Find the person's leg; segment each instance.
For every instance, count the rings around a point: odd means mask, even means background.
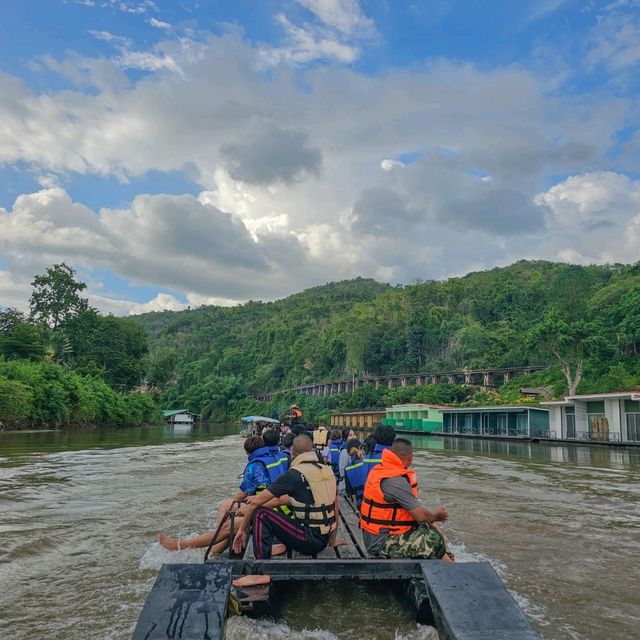
[[[218,508],[216,519],[217,522],[220,522],[226,513],[230,510],[233,505],[233,500],[231,498],[223,500],[219,503]]]
[[[194,538],[182,539],[172,538],[160,533],[158,540],[163,547],[173,551],[197,548],[207,548],[212,540],[216,530],[211,530]],[[217,537],[217,541],[212,548],[212,554],[219,555],[228,546],[228,537],[230,533],[230,522],[228,519],[223,525],[220,530]],[[235,528],[237,531],[237,521],[244,516],[236,515],[236,524]]]
[[[173,538],[160,533],[158,539],[160,545],[169,550],[174,551],[196,548],[206,548],[210,543],[215,532],[216,531],[212,530],[193,538],[183,539]]]
[[[272,509],[261,507],[254,512],[253,521],[253,538],[254,552],[256,559],[270,559],[272,552],[272,546],[275,542],[279,542],[301,553],[312,555],[322,550],[326,545],[326,541],[317,539],[309,533],[308,529],[299,524],[294,520]]]
[[[389,535],[383,547],[380,552],[380,556],[384,558],[409,558],[432,559],[440,559],[444,557],[446,553],[446,548],[443,536],[440,532],[430,528],[427,524],[423,524],[414,530],[405,534],[393,535]]]

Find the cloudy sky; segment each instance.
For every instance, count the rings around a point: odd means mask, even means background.
[[[33,275],[62,260],[74,266],[88,286],[93,305],[116,314],[280,297],[316,284],[363,275],[394,283],[458,275],[531,257],[582,263],[636,262],[640,257],[640,0],[179,0],[2,0],[0,7],[0,306],[26,306]]]

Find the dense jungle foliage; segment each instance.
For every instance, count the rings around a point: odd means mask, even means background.
[[[146,363],[147,382],[161,391],[166,406],[183,406],[208,418],[236,417],[253,411],[278,416],[294,398],[306,408],[308,417],[324,416],[330,409],[354,409],[405,401],[452,402],[516,401],[520,386],[549,386],[555,394],[635,388],[640,379],[640,265],[581,266],[540,261],[521,261],[509,266],[442,281],[429,281],[394,287],[363,279],[326,284],[272,303],[250,302],[233,308],[207,307],[184,311],[145,314],[137,318],[148,331],[150,348]],[[514,380],[496,397],[449,385],[385,390],[365,389],[332,398],[302,398],[283,393],[272,403],[257,403],[248,396],[254,392],[284,389],[303,383],[366,375],[522,365],[547,363],[551,368],[524,380]]]
[[[148,347],[145,330],[137,320],[100,315],[80,294],[86,286],[76,280],[74,270],[61,263],[34,278],[29,316],[15,309],[0,309],[0,427],[56,426],[109,424],[114,425],[133,425],[159,421],[161,417],[155,401],[150,394],[129,392],[143,381]]]
[[[166,407],[185,408],[213,419],[235,418],[252,412],[280,417],[295,400],[310,419],[326,418],[331,410],[350,410],[412,401],[442,403],[523,402],[518,389],[523,386],[547,386],[556,397],[564,393],[634,389],[640,381],[640,265],[580,266],[537,261],[521,261],[510,266],[442,281],[430,281],[394,287],[362,278],[319,286],[272,303],[251,302],[232,308],[211,307],[122,318],[100,315],[81,295],[85,287],[66,264],[56,265],[34,279],[28,316],[14,309],[0,310],[0,422],[5,426],[88,424],[136,424],[159,419],[154,396]],[[286,389],[302,383],[389,373],[443,371],[463,368],[513,366],[542,363],[550,367],[525,379],[515,379],[496,393],[449,385],[389,389],[364,387],[347,394],[324,398],[281,393],[270,403],[258,403],[251,393]],[[150,394],[130,393],[143,382],[154,391]]]

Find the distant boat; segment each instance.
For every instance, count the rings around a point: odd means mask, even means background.
[[[259,435],[262,429],[270,425],[279,425],[280,421],[275,419],[263,416],[248,416],[241,418],[241,422],[245,424],[246,428],[240,431],[240,435],[244,437],[251,435]]]

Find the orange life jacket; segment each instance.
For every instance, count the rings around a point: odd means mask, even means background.
[[[397,503],[392,503],[385,500],[381,485],[382,481],[387,478],[406,477],[410,484],[413,495],[417,497],[418,491],[417,479],[414,471],[407,469],[397,455],[388,449],[382,452],[381,463],[373,467],[369,473],[365,486],[363,498],[360,510],[360,525],[363,530],[375,535],[380,534],[382,530],[386,530],[393,534],[401,534],[412,530],[418,525],[409,512]]]
[[[295,409],[291,409],[291,414],[290,414],[292,418],[301,418],[302,416],[302,412],[300,409],[296,408]]]

